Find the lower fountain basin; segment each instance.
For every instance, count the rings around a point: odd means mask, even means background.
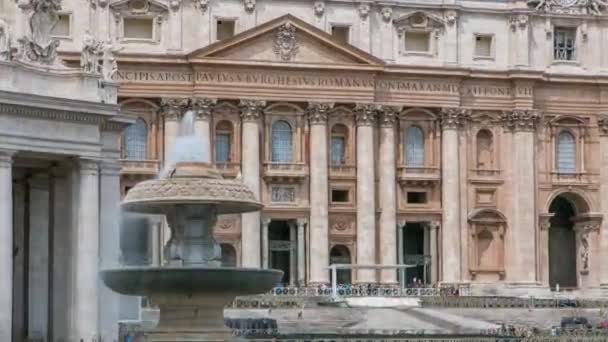
[[[158,294],[178,294],[189,295],[221,293],[231,293],[241,295],[248,295],[264,293],[272,289],[281,279],[283,272],[278,270],[264,269],[203,267],[123,267],[125,268],[102,270],[101,276],[105,284],[114,291],[124,295],[141,296],[146,296]]]

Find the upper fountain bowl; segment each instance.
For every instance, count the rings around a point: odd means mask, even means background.
[[[165,214],[173,205],[190,204],[213,207],[217,209],[218,214],[242,213],[261,210],[262,204],[255,197],[252,191],[238,180],[223,179],[219,173],[212,164],[200,162],[177,162],[174,167],[170,168],[158,179],[142,182],[130,189],[122,203],[123,209],[133,212],[156,214]]]

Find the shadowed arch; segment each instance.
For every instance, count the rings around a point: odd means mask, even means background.
[[[595,212],[595,205],[587,195],[583,192],[577,189],[560,189],[552,193],[548,198],[545,204],[545,212],[548,213],[550,212],[550,208],[552,204],[556,198],[561,197],[568,201],[573,207],[576,215],[587,214],[585,213]]]

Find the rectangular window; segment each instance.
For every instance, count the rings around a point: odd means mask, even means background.
[[[154,20],[151,18],[125,18],[123,22],[124,28],[124,38],[128,39],[132,39],[153,40],[153,24]]]
[[[332,26],[332,35],[334,39],[338,42],[346,44],[350,43],[349,42],[349,35],[350,27],[346,26]]]
[[[70,29],[70,19],[71,15],[69,14],[59,14],[58,16],[58,20],[56,24],[53,28],[51,34],[54,37],[59,37],[61,38],[70,37],[71,34]]]
[[[216,154],[216,162],[230,162],[230,152],[231,135],[227,133],[217,133],[216,136],[215,146]]]
[[[345,150],[345,138],[341,136],[333,136],[331,139],[331,159],[332,165],[343,165],[345,162],[345,156],[344,158]]]
[[[492,36],[477,35],[475,38],[475,56],[478,57],[492,57]]]
[[[576,39],[576,29],[568,28],[556,27],[554,31],[554,59],[564,61],[572,61],[576,59],[575,47]]]
[[[336,189],[332,189],[331,194],[331,201],[334,203],[348,203],[349,201],[349,191],[347,190]]]
[[[407,192],[407,203],[410,204],[423,204],[427,203],[427,193],[425,192]]]
[[[235,33],[235,21],[233,20],[219,20],[217,21],[216,30],[216,39],[219,41],[227,39],[233,37]]]
[[[405,32],[405,50],[408,52],[430,52],[430,32],[413,32]]]

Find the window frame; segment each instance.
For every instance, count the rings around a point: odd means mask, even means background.
[[[341,43],[348,44],[346,45],[351,45],[352,39],[352,25],[348,24],[340,23],[331,23],[330,26],[330,34],[334,40],[335,36],[333,34],[335,28],[347,29],[347,38],[345,42],[339,41]]]
[[[286,164],[290,163],[294,163],[294,129],[291,123],[287,120],[279,118],[280,119],[273,120],[270,126],[270,161],[273,163],[282,163]],[[286,124],[289,128],[290,139],[289,146],[289,156],[288,160],[283,160],[277,156],[279,156],[278,151],[276,155],[277,157],[275,160],[275,125],[281,122]],[[284,150],[287,151],[287,149]]]
[[[492,61],[495,60],[495,42],[496,38],[494,34],[490,33],[474,33],[473,36],[473,48],[474,46],[473,55],[473,60],[488,60]],[[478,49],[477,48],[478,38],[489,38],[490,40],[490,53],[488,56],[480,55],[477,54]]]
[[[226,38],[229,39],[233,37],[238,34],[238,17],[231,17],[215,16],[214,19],[211,32],[209,33],[213,36],[211,36],[211,41],[214,42],[219,42],[218,35],[218,22],[223,21],[230,21],[234,23],[234,31],[232,37]]]
[[[555,137],[554,146],[554,156],[555,154],[554,167],[558,174],[577,174],[579,169],[578,165],[579,153],[578,149],[577,134],[569,129],[562,129],[558,131]],[[574,155],[572,160],[573,168],[569,170],[561,169],[560,166],[560,137],[567,134],[572,138]]]
[[[138,117],[136,120],[136,122],[126,128],[125,129],[122,135],[122,151],[121,155],[122,159],[130,161],[142,161],[149,160],[149,145],[150,131],[148,123],[144,118]],[[144,157],[143,159],[135,158],[137,159],[128,158],[127,154],[128,149],[127,140],[127,132],[128,128],[132,127],[138,123],[138,122],[142,122],[145,129],[145,134],[143,143],[144,147],[144,152],[143,150]]]
[[[406,126],[403,133],[404,137],[403,138],[404,154],[403,158],[405,167],[417,168],[421,168],[425,167],[427,158],[426,155],[426,133],[422,127],[414,123]],[[420,164],[414,164],[410,163],[408,156],[409,156],[408,150],[410,133],[408,132],[412,129],[417,129],[421,134],[421,150],[422,160]]]
[[[125,16],[120,20],[121,26],[119,29],[120,31],[120,41],[126,43],[139,43],[156,44],[160,42],[161,38],[161,33],[162,19],[160,15],[147,14],[145,15],[131,15]],[[125,24],[126,20],[152,20],[152,38],[142,38],[126,37],[125,32]]]
[[[578,64],[579,62],[580,49],[579,40],[578,34],[579,30],[578,26],[570,25],[553,25],[552,29],[551,58],[553,64]],[[573,35],[573,45],[572,47],[573,51],[572,53],[573,55],[571,59],[558,59],[556,55],[557,49],[556,44],[558,31],[563,31],[570,31]]]
[[[73,32],[74,32],[73,28],[73,24],[74,16],[72,11],[59,11],[61,12],[57,12],[58,16],[67,15],[68,17],[68,34],[64,36],[58,35],[52,35],[51,33],[51,37],[56,39],[63,40],[73,40]]]

